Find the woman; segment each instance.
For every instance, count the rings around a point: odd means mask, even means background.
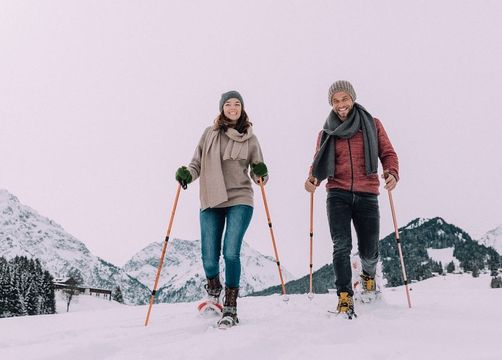
[[[200,177],[200,198],[201,204],[200,217],[202,260],[207,282],[206,288],[208,295],[207,302],[215,309],[221,309],[220,296],[222,289],[219,276],[219,262],[221,251],[223,231],[225,227],[223,242],[223,255],[225,263],[225,291],[222,316],[218,323],[218,327],[230,327],[238,324],[237,311],[237,301],[241,271],[240,252],[242,241],[253,214],[253,193],[249,173],[251,167],[251,177],[256,184],[261,177],[265,184],[268,178],[266,166],[263,162],[262,152],[257,138],[253,133],[251,124],[245,111],[242,96],[236,91],[229,91],[221,95],[219,107],[220,113],[212,126],[206,128],[195,151],[193,158],[188,167],[182,166],[176,171],[176,180],[185,186]]]

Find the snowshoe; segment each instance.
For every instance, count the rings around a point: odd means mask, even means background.
[[[363,291],[356,295],[356,300],[358,300],[362,303],[365,304],[372,303],[381,298],[381,293],[380,291],[366,292],[368,291]]]
[[[217,322],[217,327],[220,329],[227,329],[232,327],[238,324],[239,322],[237,315],[237,311],[236,307],[226,306],[225,306],[223,310],[223,314],[221,319]]]
[[[200,315],[204,316],[208,316],[215,315],[219,316],[221,315],[223,310],[223,306],[219,303],[219,299],[208,296],[207,298],[198,304],[197,309]]]
[[[201,315],[208,315],[212,314],[221,315],[223,307],[220,301],[220,296],[222,289],[218,274],[216,277],[207,279],[207,283],[205,286],[207,293],[207,297],[196,307]]]
[[[376,283],[374,278],[367,275],[363,272],[360,276],[360,281],[355,283],[354,286],[355,291],[354,298],[362,303],[371,303],[381,297],[381,293],[380,289],[376,285]]]

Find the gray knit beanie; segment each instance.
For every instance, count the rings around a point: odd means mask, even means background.
[[[221,97],[219,105],[220,113],[223,109],[223,106],[227,100],[232,99],[230,98],[235,98],[239,100],[243,108],[244,106],[244,104],[243,99],[241,95],[238,91],[233,90],[222,94]]]
[[[332,107],[332,99],[334,94],[342,91],[350,95],[353,101],[355,102],[356,98],[356,94],[354,89],[350,82],[345,80],[338,80],[331,85],[329,89],[328,96],[329,103]]]

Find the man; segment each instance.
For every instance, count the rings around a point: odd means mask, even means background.
[[[337,293],[339,298],[337,312],[345,314],[349,319],[355,316],[353,299],[352,276],[350,257],[352,247],[351,226],[352,220],[357,235],[359,255],[362,267],[361,282],[363,291],[372,292],[376,290],[375,278],[378,254],[379,229],[380,223],[378,200],[380,182],[377,173],[379,158],[382,164],[386,190],[394,190],[399,178],[399,171],[397,155],[380,121],[372,116],[366,109],[356,102],[356,94],[352,85],[348,81],[340,80],[332,84],[328,93],[329,102],[332,108],[317,141],[316,151],[309,178],[305,182],[306,191],[313,193],[323,180],[327,178],[327,213],[333,245],[333,263]]]

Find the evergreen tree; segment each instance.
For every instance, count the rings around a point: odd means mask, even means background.
[[[9,271],[8,264],[5,258],[0,257],[0,318],[8,316],[9,311],[8,306],[8,297],[10,293],[10,275]]]
[[[468,260],[460,263],[460,268],[462,268],[465,272],[472,271],[473,267],[473,264]]]
[[[479,277],[480,273],[480,271],[477,265],[478,264],[474,264],[472,270],[472,276],[476,278]]]
[[[26,310],[20,296],[19,291],[17,277],[15,273],[15,268],[10,266],[9,270],[10,276],[10,283],[9,285],[10,289],[10,293],[8,294],[7,303],[8,301],[7,307],[9,314],[8,316],[17,316],[26,315]]]
[[[24,297],[25,298],[25,302],[26,310],[28,315],[35,315],[39,314],[39,303],[38,290],[36,286],[30,286],[27,291],[27,292]]]
[[[16,257],[8,261],[0,257],[0,317],[5,317],[25,315],[35,315],[43,313],[55,313],[55,299],[52,278],[48,272],[43,270],[39,260],[35,260],[24,257]],[[43,291],[44,275],[51,283],[47,289],[52,289],[52,293]],[[46,310],[44,310],[44,301],[48,304]]]
[[[40,313],[40,299],[39,278],[41,275],[41,267],[39,261],[31,259],[27,263],[28,273],[26,276],[27,283],[27,287],[25,295],[25,299],[26,307],[28,315],[36,315]]]
[[[498,276],[494,276],[496,277],[492,277],[491,284],[491,288],[502,288],[502,277]]]
[[[54,314],[56,311],[55,293],[52,275],[48,271],[44,271],[43,276],[42,284],[41,285],[41,289],[43,296],[41,310],[41,314]]]
[[[491,271],[497,271],[501,265],[501,257],[496,255],[499,255],[495,253],[491,253],[488,262],[488,266]]]
[[[10,261],[11,267],[11,279],[12,283],[13,291],[12,303],[17,302],[17,306],[13,307],[16,309],[16,315],[21,315],[23,316],[28,314],[27,309],[26,299],[25,297],[27,293],[27,274],[29,270],[27,266],[27,257],[22,257],[17,256]],[[18,299],[13,299],[16,297]]]
[[[114,291],[112,297],[112,299],[122,304],[124,303],[123,295],[121,290],[119,286],[117,286]]]
[[[446,269],[448,273],[453,273],[455,270],[455,266],[453,261],[452,261],[449,263],[448,264]]]

